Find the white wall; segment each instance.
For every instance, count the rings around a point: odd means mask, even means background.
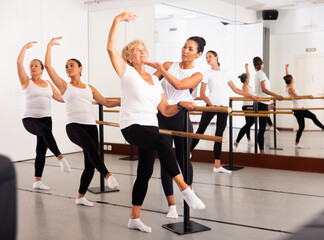
[[[124,11],[130,11],[136,13],[138,16],[135,22],[127,23],[120,23],[117,48],[120,52],[126,43],[133,41],[131,40],[139,39],[143,40],[147,46],[149,53],[149,59],[155,62],[154,29],[154,5],[138,7],[123,9],[119,9],[99,11],[94,11],[89,13],[89,60],[90,64],[89,69],[89,82],[98,89],[101,94],[106,97],[120,97],[120,81],[111,64],[106,49],[108,34],[113,20],[116,15]],[[118,128],[106,126],[104,129],[104,138],[105,142],[121,143],[125,143],[125,140]],[[105,113],[104,116],[105,121],[115,122],[119,121],[119,113]],[[153,72],[154,70],[147,67],[147,71]]]
[[[27,74],[29,71],[29,61],[34,58],[44,59],[47,42],[53,37],[62,35],[64,39],[61,42],[61,46],[53,48],[53,65],[60,76],[66,79],[64,67],[67,59],[73,57],[80,59],[84,66],[83,76],[85,81],[87,81],[87,11],[82,0],[59,0],[55,1],[33,0],[0,1],[0,26],[1,38],[0,51],[2,56],[0,60],[2,84],[0,90],[1,101],[0,102],[1,119],[0,130],[0,153],[8,156],[14,161],[35,158],[35,152],[36,138],[25,130],[22,124],[21,117],[23,109],[23,98],[16,68],[16,59],[23,45],[30,41],[36,41],[39,43],[27,51],[24,63]],[[52,101],[53,127],[53,131],[59,147],[63,153],[79,151],[79,148],[69,141],[65,132],[65,105]],[[42,79],[50,79],[45,72]],[[48,150],[48,154],[53,154]]]
[[[278,20],[270,24],[271,29],[270,46],[270,75],[271,87],[273,91],[281,94],[285,94],[285,84],[282,77],[285,75],[285,64],[290,64],[289,71],[294,77],[295,81],[295,87],[300,90],[301,95],[311,94],[315,96],[323,95],[323,89],[320,81],[312,85],[312,89],[304,87],[304,83],[306,80],[304,76],[299,76],[296,68],[295,67],[296,56],[315,56],[324,54],[324,22],[323,7],[316,8],[311,8],[295,10],[280,10]],[[291,128],[294,124],[296,128],[296,123],[295,118],[291,115],[277,115],[278,123],[278,127],[287,128]],[[324,107],[323,101],[316,101],[304,100],[305,107]],[[305,129],[318,129],[312,122],[307,120],[305,125]],[[291,107],[291,102],[279,102],[278,107]],[[316,113],[320,121],[324,122],[324,118],[322,112],[317,111],[313,113]],[[316,52],[306,52],[306,48],[316,48]],[[316,29],[307,30],[306,27],[311,25],[316,26]],[[305,67],[303,67],[304,71],[307,71]],[[318,69],[323,72],[322,68]]]

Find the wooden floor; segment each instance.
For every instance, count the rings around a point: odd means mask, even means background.
[[[72,172],[68,174],[62,173],[55,158],[49,157],[46,164],[43,178],[43,182],[52,188],[48,191],[35,191],[32,187],[34,167],[33,160],[13,163],[17,172],[18,206],[18,240],[53,239],[84,239],[88,240],[115,239],[129,239],[133,240],[152,239],[156,240],[169,239],[185,239],[258,240],[281,240],[292,236],[301,226],[309,221],[316,215],[324,210],[324,175],[317,173],[309,173],[246,167],[231,174],[217,174],[212,172],[212,164],[194,162],[194,190],[207,206],[205,211],[191,211],[191,220],[210,227],[210,231],[181,236],[181,237],[161,227],[163,224],[183,221],[182,202],[179,191],[175,191],[177,207],[180,215],[179,220],[170,220],[166,218],[167,204],[161,186],[159,160],[155,164],[155,168],[141,214],[141,220],[152,228],[152,233],[147,234],[127,228],[127,222],[130,214],[132,186],[136,177],[137,161],[119,161],[119,155],[105,154],[105,162],[120,184],[120,192],[101,194],[87,193],[87,198],[95,202],[95,206],[91,208],[74,205],[74,201],[83,167],[83,157],[81,153],[65,155],[72,168]],[[99,186],[99,174],[96,173],[91,186]]]

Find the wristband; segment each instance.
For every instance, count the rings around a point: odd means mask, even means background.
[[[177,105],[178,110],[181,111],[184,109],[180,104],[180,102],[178,102]]]

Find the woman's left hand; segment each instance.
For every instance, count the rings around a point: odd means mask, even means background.
[[[181,101],[180,104],[180,106],[188,110],[189,111],[193,111],[195,108],[196,104],[193,102]]]
[[[145,64],[151,67],[156,69],[157,70],[161,72],[161,71],[165,70],[163,66],[164,65],[158,62],[147,62],[149,61],[145,62]]]

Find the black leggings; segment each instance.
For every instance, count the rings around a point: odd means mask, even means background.
[[[45,159],[47,148],[49,148],[53,154],[57,157],[57,156],[61,155],[53,135],[52,132],[52,121],[51,117],[45,117],[43,118],[25,118],[22,120],[25,128],[28,132],[32,134],[37,136],[36,156],[34,165],[35,171],[35,177],[42,177],[43,170],[45,165]]]
[[[132,196],[132,204],[136,206],[141,206],[143,202],[146,195],[149,180],[153,172],[154,163],[156,154],[157,151],[158,153],[161,165],[168,173],[172,178],[180,174],[174,155],[167,139],[165,135],[160,135],[158,127],[150,126],[143,126],[138,124],[134,124],[130,126],[121,130],[122,134],[129,143],[138,147],[139,151],[139,158],[137,172],[137,177],[133,187]]]
[[[184,124],[185,116],[185,111],[181,111],[175,115],[171,117],[166,117],[159,112],[157,116],[158,116],[159,126],[161,129],[165,129],[179,131],[186,131]],[[185,155],[184,148],[184,144],[185,138],[181,137],[171,136],[166,136],[170,147],[171,149],[173,141],[174,141],[175,146],[176,158],[182,172],[183,172],[183,166]],[[161,179],[164,192],[166,196],[173,195],[173,184],[172,179],[162,165],[161,167]],[[193,168],[190,159],[187,163],[188,169],[188,180],[187,185],[191,185],[193,181]],[[191,134],[193,131],[193,127],[189,116],[187,120],[188,122],[188,130]],[[190,149],[192,139],[188,137],[188,149],[187,156],[189,156],[189,147]]]
[[[203,112],[202,115],[199,125],[198,129],[197,129],[196,133],[201,134],[203,134],[214,116],[217,115],[216,126],[215,136],[219,136],[222,137],[226,126],[228,114],[226,113]],[[220,142],[214,142],[214,158],[217,159],[221,159],[222,143]],[[199,141],[199,139],[192,139],[191,151],[193,151]]]
[[[323,130],[324,130],[324,127],[321,122],[320,123],[316,116],[316,115],[312,113],[308,110],[294,110],[294,116],[296,117],[299,127],[299,128],[296,135],[296,143],[299,143],[300,138],[305,127],[305,118],[307,118],[311,119],[314,123],[316,125],[319,127]]]
[[[264,150],[264,135],[268,118],[264,117],[259,117],[259,123],[258,142],[260,150]],[[254,117],[251,117],[248,121],[241,129],[237,137],[236,142],[240,142],[240,141],[246,133],[251,127],[254,123]],[[259,102],[258,105],[258,110],[261,111],[268,111],[268,105]]]
[[[84,159],[84,170],[81,177],[80,182],[79,193],[83,195],[85,194],[90,184],[93,177],[95,168],[105,177],[109,173],[107,169],[102,161],[98,152],[98,131],[96,125],[90,125],[75,123],[71,123],[66,126],[66,131],[68,136],[71,141],[83,149]]]
[[[249,111],[253,110],[253,107],[255,106],[251,105],[244,105],[246,106],[242,106],[242,110],[244,111],[247,110],[251,110]],[[267,119],[267,123],[270,127],[271,126],[273,125],[272,121],[270,117],[268,117]],[[250,132],[250,128],[248,128],[248,130],[246,132],[247,139],[251,140],[249,139],[251,139]],[[247,123],[251,117],[252,119],[253,117],[245,116],[246,122]],[[247,108],[249,107],[250,109]]]

